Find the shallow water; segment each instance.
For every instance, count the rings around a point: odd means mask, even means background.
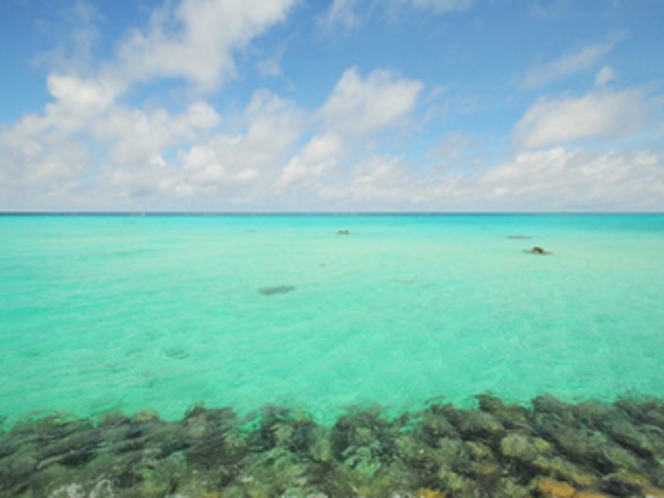
[[[612,400],[619,396],[663,396],[664,385],[664,215],[538,215],[306,216],[0,216],[0,413],[11,421],[36,412],[55,410],[84,417],[119,409],[130,414],[145,408],[155,409],[166,419],[179,418],[193,403],[204,402],[208,406],[231,406],[244,414],[271,402],[303,408],[323,422],[333,420],[349,405],[378,403],[395,411],[416,407],[437,396],[462,405],[478,393],[491,392],[507,400],[525,402],[545,392],[567,400]],[[552,252],[544,257],[525,252],[534,245]]]

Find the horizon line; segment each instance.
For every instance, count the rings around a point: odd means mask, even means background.
[[[187,211],[183,210],[173,211],[164,210],[90,211],[72,211],[66,210],[48,211],[37,210],[33,211],[25,210],[17,211],[0,211],[0,216],[269,216],[309,216],[313,215],[320,216],[395,216],[399,215],[408,216],[465,215],[663,215],[664,211],[542,211],[421,211],[263,211],[259,210],[253,211]]]

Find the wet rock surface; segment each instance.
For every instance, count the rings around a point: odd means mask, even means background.
[[[195,405],[180,421],[162,421],[154,411],[144,411],[131,416],[111,413],[97,419],[73,420],[59,415],[23,420],[0,431],[0,497],[61,497],[65,498],[146,497],[194,497],[198,498],[255,497],[326,498],[337,497],[436,498],[471,497],[664,497],[664,403],[658,400],[620,400],[614,403],[568,403],[550,396],[537,397],[529,406],[511,405],[493,396],[481,395],[476,409],[459,408],[451,404],[435,403],[422,411],[389,418],[378,408],[351,409],[330,427],[321,425],[301,411],[272,406],[242,418],[229,408],[211,409]]]

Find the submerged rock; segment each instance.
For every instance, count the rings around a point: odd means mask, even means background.
[[[516,459],[523,464],[533,464],[538,457],[552,454],[552,448],[551,444],[541,438],[531,437],[527,435],[517,433],[508,435],[501,440],[500,445],[500,452],[503,456]]]
[[[290,285],[280,285],[276,286],[269,286],[258,289],[259,293],[265,296],[269,296],[288,293],[294,291],[297,287]]]
[[[463,410],[452,407],[448,407],[444,412],[448,419],[451,420],[459,432],[465,437],[471,439],[480,439],[489,440],[498,438],[504,433],[505,429],[502,423],[490,413],[476,410]]]
[[[538,481],[536,488],[541,495],[547,498],[572,498],[576,492],[575,488],[564,482],[557,481],[552,479],[545,478]]]
[[[662,406],[659,402],[567,403],[548,395],[534,399],[533,409],[505,403],[493,395],[478,396],[480,409],[460,409],[450,405],[433,405],[419,413],[390,418],[379,408],[355,409],[339,417],[333,427],[322,426],[302,411],[270,406],[249,416],[240,418],[231,408],[211,409],[195,405],[181,420],[165,421],[149,409],[132,416],[110,414],[95,420],[58,417],[22,421],[0,435],[0,495],[14,498],[52,497],[166,497],[187,496],[204,498],[271,496],[310,497],[446,497],[485,496],[495,498],[555,497],[598,498],[603,496],[664,497],[664,430],[659,427]]]

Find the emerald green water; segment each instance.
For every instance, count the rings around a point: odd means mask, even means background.
[[[12,419],[53,409],[85,417],[117,409],[130,413],[150,407],[166,418],[180,417],[189,405],[232,406],[243,413],[272,402],[301,407],[325,422],[353,404],[376,403],[401,411],[437,396],[462,404],[478,393],[491,392],[513,401],[525,401],[545,392],[571,400],[610,400],[618,396],[664,395],[664,215],[536,215],[332,216],[0,216],[0,414]],[[537,244],[553,254],[539,257],[524,252]]]

